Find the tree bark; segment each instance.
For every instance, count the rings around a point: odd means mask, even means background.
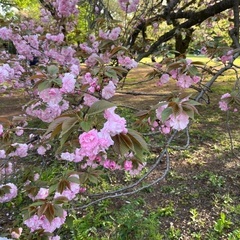
[[[175,13],[174,12],[169,14],[169,18],[172,20],[181,19],[185,18],[187,20],[179,25],[168,32],[159,37],[150,47],[148,51],[144,52],[140,52],[136,60],[139,61],[143,58],[147,57],[153,53],[161,44],[168,41],[173,38],[176,34],[177,29],[178,30],[185,29],[189,29],[194,26],[197,25],[201,24],[206,19],[233,7],[235,3],[238,7],[240,4],[240,0],[223,0],[211,6],[210,6],[205,9],[198,12],[194,11],[179,11]],[[145,21],[138,25],[137,27],[127,42],[130,47],[133,47],[138,36],[141,30],[144,27],[151,24],[158,19],[167,17],[162,14],[154,17]]]

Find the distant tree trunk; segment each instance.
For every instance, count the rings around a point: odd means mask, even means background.
[[[186,31],[186,35],[184,39],[181,32],[177,33],[175,36],[175,50],[178,52],[174,55],[178,56],[181,55],[185,55],[191,41],[192,37],[193,29],[190,29]]]

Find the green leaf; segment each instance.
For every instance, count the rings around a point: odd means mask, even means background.
[[[80,124],[81,128],[86,132],[88,132],[91,128],[91,123],[88,121],[82,121]]]
[[[65,224],[70,228],[68,229],[73,229],[73,227],[74,217],[72,216],[67,216],[65,222]]]
[[[51,82],[49,81],[44,81],[40,83],[39,82],[38,86],[37,86],[39,91],[42,91],[46,89],[51,87]]]
[[[130,139],[135,139],[141,146],[144,150],[148,150],[148,146],[146,142],[143,138],[140,133],[132,129],[128,129],[128,135],[132,138]]]
[[[87,115],[88,115],[88,116],[97,114],[102,112],[107,109],[115,106],[116,105],[112,103],[105,100],[100,100],[96,102],[89,108]]]
[[[78,178],[74,176],[70,176],[69,178],[68,176],[68,179],[70,182],[80,184],[79,178]]]
[[[59,218],[63,217],[63,208],[58,205],[54,205],[54,210],[55,214],[53,214],[57,217],[61,217]]]
[[[62,131],[60,135],[60,138],[69,131],[72,130],[73,130],[74,127],[78,121],[78,119],[75,115],[74,117],[69,117],[63,121],[62,126]]]
[[[199,73],[198,70],[195,66],[190,66],[192,67],[189,67],[188,72],[192,75],[190,76],[195,76]]]
[[[161,118],[162,116],[162,121],[165,122],[173,112],[172,109],[173,108],[169,108],[169,107],[165,109],[162,111]]]
[[[50,75],[54,75],[58,73],[59,72],[59,68],[58,67],[54,65],[51,65],[47,67],[47,71]]]
[[[39,206],[44,205],[42,204],[46,201],[40,200],[38,200],[38,201],[31,204],[28,206]]]
[[[146,142],[139,133],[134,130],[130,129],[129,128],[128,135],[130,137],[134,147],[135,156],[140,160],[142,161],[144,156],[144,152],[148,152],[148,147]]]
[[[116,71],[110,68],[108,68],[105,72],[105,74],[106,76],[111,78],[116,79],[118,78]]]
[[[202,104],[198,102],[193,100],[189,100],[188,102],[187,100],[187,103],[194,106],[197,105],[202,105]]]

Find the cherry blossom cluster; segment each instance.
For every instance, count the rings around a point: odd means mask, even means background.
[[[135,12],[137,9],[139,4],[139,0],[118,0],[118,2],[122,10],[128,13]]]
[[[5,194],[1,194],[0,197],[0,203],[8,202],[12,200],[12,199],[16,197],[18,192],[17,187],[15,184],[11,183],[6,183],[8,184],[0,185],[0,192],[5,192]]]
[[[183,89],[188,88],[193,85],[198,83],[202,80],[201,79],[197,74],[197,72],[194,74],[191,73],[191,69],[195,68],[194,67],[193,63],[192,65],[192,60],[188,59],[184,60],[183,64],[179,63],[178,67],[170,70],[168,73],[163,73],[160,78],[158,82],[158,86],[161,86],[167,83],[168,83],[171,78],[177,81],[177,86]],[[161,70],[162,69],[162,65],[158,64],[156,64],[156,68]],[[183,70],[184,67],[184,72]]]
[[[67,215],[67,213],[64,209],[63,214],[63,216],[61,217],[56,217],[50,222],[45,215],[38,216],[36,214],[32,216],[28,219],[24,221],[24,223],[29,229],[30,227],[31,232],[33,232],[40,229],[45,229],[43,230],[49,233],[53,233],[56,229],[61,227],[61,225],[65,222]]]
[[[234,91],[230,94],[231,93],[226,93],[221,96],[221,100],[219,102],[219,108],[223,111],[229,111],[229,110],[234,112],[238,112],[239,105],[240,103],[238,93],[238,91]]]
[[[18,54],[10,54],[4,51],[0,59],[7,63],[0,66],[1,70],[0,85],[3,92],[7,87],[28,89],[33,101],[25,107],[27,115],[33,117],[50,124],[64,113],[72,109],[85,114],[92,105],[102,99],[109,99],[114,96],[121,73],[137,66],[136,61],[126,55],[126,49],[122,49],[118,39],[122,30],[119,26],[110,30],[100,30],[98,36],[91,34],[87,42],[77,45],[68,45],[62,30],[73,30],[73,24],[61,26],[61,20],[57,19],[47,10],[41,10],[40,22],[30,21],[22,21],[20,25],[12,24],[7,27],[0,28],[0,38],[6,41],[11,41],[15,47]],[[117,155],[116,159],[108,156],[109,149],[113,147],[115,136],[128,134],[126,120],[115,113],[116,107],[109,107],[104,110],[99,126],[91,128],[87,131],[80,129],[79,142],[79,147],[60,153],[60,159],[78,163],[83,170],[89,168],[93,169],[98,167],[108,170],[126,170],[132,175],[137,175],[146,164],[133,165],[134,152],[121,156]],[[49,186],[37,186],[38,177],[34,175],[34,179],[26,181],[25,186],[28,196],[34,203],[39,202],[45,204],[49,204],[60,198],[64,198],[69,202],[75,199],[87,189],[76,182],[68,181],[68,186],[61,190],[57,189],[54,194],[49,192]],[[44,157],[51,148],[50,135],[36,137],[31,133],[28,144],[22,141],[16,141],[9,146],[9,150],[0,149],[0,159],[8,159],[27,158],[32,151]],[[43,233],[52,233],[64,223],[68,212],[63,209],[63,214],[50,219],[47,213],[39,214],[41,206],[37,206],[36,213],[30,215],[23,223],[33,232],[43,229]],[[59,18],[65,19],[77,13],[76,1],[64,1],[58,0],[53,3]],[[10,201],[17,196],[17,188],[12,182],[1,186],[1,190],[0,202]],[[24,131],[25,122],[11,130],[19,140],[21,136],[27,137]],[[11,162],[7,162],[1,171],[1,175],[8,176],[13,172],[13,166]],[[82,70],[77,51],[81,53],[84,58],[84,70]],[[77,104],[68,98],[82,96],[82,101]],[[0,136],[5,137],[8,133],[0,124]],[[117,59],[119,65],[115,70],[112,59]],[[74,174],[69,177],[79,179],[79,174]],[[21,235],[21,231],[11,233],[15,236]],[[60,239],[56,235],[48,239]],[[119,75],[116,70],[120,71]]]

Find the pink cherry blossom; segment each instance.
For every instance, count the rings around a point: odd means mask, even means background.
[[[177,82],[177,86],[181,87],[182,88],[188,88],[194,83],[192,79],[189,75],[181,74],[182,75],[178,76]]]
[[[55,217],[50,223],[49,221],[46,217],[45,215],[40,216],[36,215],[31,216],[30,218],[24,221],[24,223],[29,229],[30,227],[30,231],[33,232],[37,230],[42,229],[46,232],[52,233],[53,232],[58,228],[60,228],[63,223],[64,223],[66,219],[67,213],[64,209],[63,211],[63,216],[61,217]]]
[[[52,35],[48,33],[46,35],[46,39],[50,40],[54,42],[61,43],[64,41],[64,35],[65,34],[61,33],[57,35]]]
[[[189,122],[189,116],[185,113],[183,112],[177,115],[171,114],[170,117],[170,122],[169,122],[171,127],[174,129],[179,130],[177,131],[182,130],[186,128]]]
[[[75,158],[75,154],[74,153],[64,152],[62,153],[61,154],[61,159],[72,162],[72,160],[73,162]]]
[[[0,170],[0,175],[6,175],[4,176],[9,175],[13,173],[13,164],[10,162],[9,162],[5,165],[7,166],[5,166],[1,169]]]
[[[89,157],[90,159],[94,159],[101,149],[100,144],[98,133],[99,132],[95,129],[90,130],[90,131],[82,133],[79,137],[79,142],[81,147],[80,150],[80,155]]]
[[[233,60],[233,51],[228,51],[226,55],[224,55],[220,58],[222,62],[222,63],[227,64],[225,63],[229,62]]]
[[[56,235],[56,236],[49,237],[49,240],[60,240],[60,236]]]
[[[48,197],[49,193],[49,189],[45,188],[40,188],[36,196],[34,196],[30,194],[28,194],[29,198],[31,198],[33,201],[41,199],[46,199]]]
[[[163,74],[160,79],[158,83],[158,86],[162,86],[164,84],[168,82],[170,77],[169,74]]]
[[[15,239],[19,239],[22,233],[23,229],[24,228],[19,227],[21,228],[14,229],[11,233],[11,237]]]
[[[111,160],[107,159],[106,159],[103,164],[104,167],[111,170],[115,170],[120,168],[120,166],[116,164],[117,163]]]
[[[128,131],[126,127],[126,121],[125,119],[121,117],[117,114],[115,112],[116,107],[113,107],[106,110],[105,111],[104,116],[106,120],[107,118],[107,122],[104,123],[104,125],[103,130],[109,134],[109,135],[114,136],[118,134],[122,133],[126,134]]]
[[[0,137],[3,133],[3,126],[4,125],[0,124]]]
[[[6,154],[5,150],[0,150],[0,160],[2,158],[6,158]]]
[[[222,95],[221,98],[222,99],[228,98],[232,96],[230,95],[232,94],[226,93]]]
[[[139,2],[139,0],[118,0],[118,2],[122,10],[128,13],[135,12],[137,9]]]
[[[156,110],[156,115],[157,119],[162,120],[162,114],[163,110],[167,108],[168,104],[166,101],[166,103],[164,102],[159,102],[162,103],[161,106],[159,106]]]
[[[44,155],[46,153],[47,149],[43,146],[39,146],[37,150],[37,153],[40,155]]]
[[[67,0],[69,1],[63,0],[56,0],[56,8],[59,14],[59,16],[64,17],[68,17],[72,14],[77,14],[78,12],[77,8],[76,7],[78,3],[78,0]]]
[[[15,143],[11,145],[14,147],[16,147],[16,150],[15,151],[10,153],[9,156],[17,156],[22,158],[27,156],[28,154],[28,145],[26,144]]]
[[[108,38],[111,40],[116,40],[118,38],[121,31],[121,28],[119,27],[115,27],[117,28],[112,29],[110,33],[109,34]]]
[[[62,86],[61,91],[64,93],[70,93],[74,91],[76,80],[74,77],[74,75],[70,73],[65,73],[64,77],[62,79]]]
[[[114,96],[116,87],[113,83],[112,81],[109,81],[108,85],[103,88],[102,93],[103,98],[108,99],[109,99]]]
[[[130,58],[131,57],[118,56],[118,58],[119,64],[120,64],[125,67],[129,69],[136,68],[138,64],[137,63],[135,60]]]
[[[62,100],[62,96],[61,91],[57,88],[49,88],[45,89],[40,92],[39,91],[39,96],[43,101],[43,102],[47,103],[51,105],[57,104]]]
[[[78,193],[79,195],[80,189],[80,185],[78,183],[70,182],[70,189],[66,188],[67,189],[64,189],[62,193],[56,192],[54,198],[60,197],[62,196],[66,197],[69,201],[74,199],[75,198]],[[70,177],[74,177],[79,178],[79,176],[75,174],[70,176]]]
[[[17,125],[16,130],[15,132],[17,136],[21,136],[24,132],[23,128],[18,126]]]
[[[92,104],[100,100],[95,97],[89,94],[84,94],[84,103],[85,105],[90,107]]]
[[[133,166],[132,161],[130,161],[126,160],[124,163],[124,169],[127,171],[132,170]]]
[[[226,101],[219,101],[219,108],[223,111],[228,111],[229,109],[228,105]]]
[[[8,202],[10,201],[17,196],[17,191],[18,193],[16,185],[12,183],[8,183],[4,185],[0,185],[0,189],[5,186],[6,186],[10,187],[9,191],[11,192],[5,194],[2,196],[0,196],[0,203]]]

